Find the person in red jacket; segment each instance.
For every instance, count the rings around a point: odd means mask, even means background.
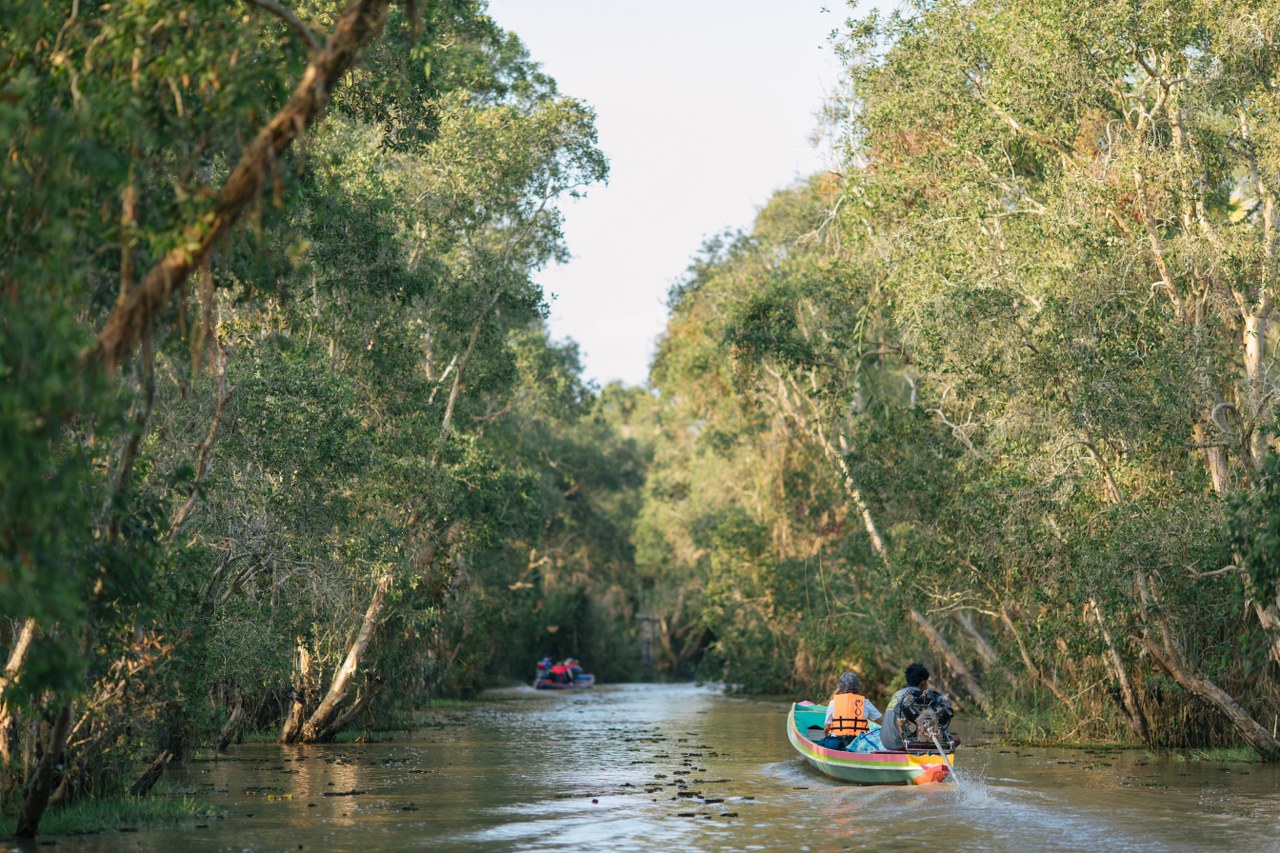
[[[550,668],[551,676],[552,680],[558,683],[566,684],[570,682],[571,677],[569,669],[564,663],[557,663]]]

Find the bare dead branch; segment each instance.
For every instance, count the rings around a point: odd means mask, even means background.
[[[227,358],[225,349],[215,342],[219,371],[215,388],[216,408],[207,434],[198,449],[196,472],[190,493],[170,522],[168,534],[170,541],[174,540],[194,508],[197,500],[200,486],[204,479],[208,469],[208,457],[222,424],[226,405],[234,393],[234,389],[228,389],[226,382]]]
[[[1248,572],[1242,568],[1234,565],[1229,565],[1219,569],[1206,572],[1201,572],[1188,567],[1187,570],[1187,575],[1196,579],[1204,579],[1229,575],[1244,577],[1249,577]]]

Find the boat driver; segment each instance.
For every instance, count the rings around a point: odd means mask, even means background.
[[[881,729],[881,739],[884,749],[888,751],[900,751],[904,749],[896,721],[896,708],[905,693],[911,688],[918,688],[923,692],[928,689],[929,670],[920,663],[912,663],[906,669],[904,673],[907,686],[897,691],[889,701]]]

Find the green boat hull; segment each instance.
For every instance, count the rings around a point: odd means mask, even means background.
[[[947,760],[935,753],[878,752],[858,753],[827,749],[818,745],[814,740],[821,739],[826,707],[806,704],[793,704],[788,715],[787,726],[789,740],[794,748],[811,766],[830,777],[844,781],[867,785],[888,784],[906,784],[919,785],[943,781],[948,777],[950,770]]]

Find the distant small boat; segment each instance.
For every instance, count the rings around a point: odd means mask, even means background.
[[[569,683],[556,681],[549,677],[537,676],[532,684],[535,689],[560,690],[583,689],[593,687],[595,682],[595,676],[591,674],[579,674],[574,681]]]
[[[810,764],[823,773],[836,779],[863,784],[907,784],[920,785],[944,781],[951,772],[946,760],[939,753],[878,752],[860,753],[829,749],[819,746],[815,741],[823,738],[826,707],[805,703],[792,705],[787,720],[788,737],[792,745]]]

